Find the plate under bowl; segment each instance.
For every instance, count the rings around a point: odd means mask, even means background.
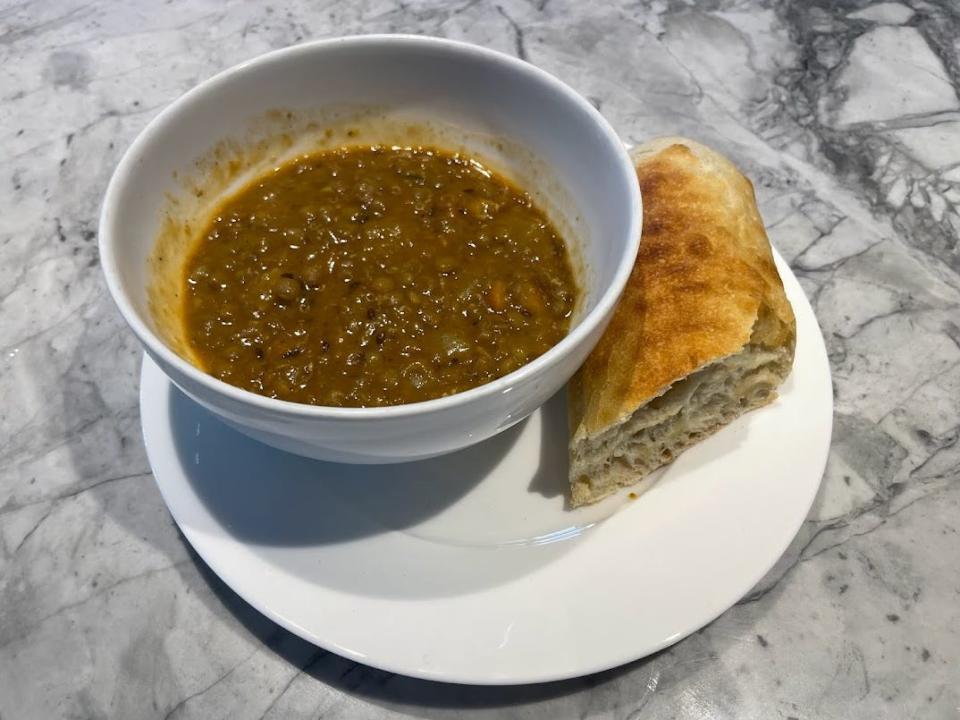
[[[635,502],[616,497],[597,507],[565,510],[566,436],[563,396],[555,397],[525,422],[467,450],[422,462],[391,466],[346,466],[305,459],[259,444],[230,429],[178,391],[148,358],[144,362],[141,383],[142,424],[149,458],[164,499],[187,539],[213,570],[244,599],[277,623],[315,644],[368,665],[415,677],[475,684],[513,684],[555,680],[592,673],[634,660],[671,644],[710,622],[750,590],[778,559],[801,526],[820,484],[831,435],[832,391],[825,347],[813,312],[789,267],[777,256],[778,266],[797,317],[797,361],[775,404],[745,416],[686,453],[664,471],[655,486]]]

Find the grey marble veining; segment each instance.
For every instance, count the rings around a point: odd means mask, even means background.
[[[500,717],[527,718],[957,718],[960,714],[960,102],[960,6],[950,0],[901,2],[736,0],[581,3],[574,0],[484,0],[245,3],[237,1],[151,2],[0,2],[0,6],[0,364],[0,718],[279,718]],[[754,180],[772,240],[799,275],[821,322],[830,353],[836,392],[835,438],[822,490],[798,537],[775,568],[743,601],[705,629],[654,657],[590,678],[542,686],[485,689],[431,684],[368,669],[321,651],[278,628],[235,596],[196,557],[176,531],[152,481],[139,432],[137,384],[141,352],[110,303],[97,267],[96,224],[100,197],[122,150],[156,111],[201,79],[243,59],[301,40],[363,31],[404,31],[467,39],[523,57],[562,77],[594,102],[628,141],[664,134],[688,134],[726,151]]]

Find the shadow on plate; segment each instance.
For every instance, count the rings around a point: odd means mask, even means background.
[[[497,514],[504,500],[486,497],[486,505],[472,497],[467,506],[450,509],[479,484],[510,452],[523,432],[527,420],[478,445],[436,459],[395,465],[363,466],[328,463],[285,453],[255,441],[230,428],[170,384],[165,400],[179,468],[199,501],[223,531],[267,563],[313,585],[365,596],[411,599],[447,597],[507,583],[550,564],[570,550],[571,542],[515,544],[509,550],[498,544],[457,542],[456,531],[461,523],[498,529],[503,521]],[[420,536],[423,528],[443,515],[442,527],[452,530],[452,538]],[[528,494],[528,480],[517,483],[517,501]],[[532,441],[554,445],[558,439],[540,434]],[[517,478],[506,471],[497,477],[508,484]],[[561,410],[562,395],[550,408]],[[565,441],[557,450],[565,454]]]
[[[179,462],[194,490],[210,512],[239,541],[269,546],[312,546],[339,543],[394,530],[404,530],[435,516],[464,496],[489,473],[511,449],[521,432],[526,420],[475,446],[444,456],[416,462],[388,465],[354,465],[330,463],[297,456],[259,443],[228,427],[177,389],[170,388],[169,410]]]
[[[543,425],[542,434],[551,441],[541,443],[539,465],[528,486],[528,491],[549,498],[565,495],[568,487],[569,457],[566,451],[569,435],[566,406],[566,390],[561,390],[544,405],[541,415]],[[569,505],[565,502],[565,507],[569,510]]]

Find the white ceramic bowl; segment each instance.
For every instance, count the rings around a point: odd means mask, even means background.
[[[144,129],[123,157],[108,187],[101,215],[99,237],[102,266],[114,301],[150,356],[181,390],[238,430],[270,445],[306,456],[342,462],[379,463],[413,460],[445,453],[481,441],[523,419],[564,385],[599,339],[628,277],[640,242],[641,198],[632,163],[615,132],[587,101],[553,76],[527,63],[481,47],[435,38],[393,35],[369,35],[314,42],[269,53],[221,73],[179,98]],[[424,402],[383,408],[337,408],[310,406],[262,397],[212,378],[178,355],[161,337],[148,308],[149,259],[161,226],[165,197],[177,190],[177,179],[221,140],[243,134],[250,121],[276,108],[373,107],[408,117],[421,116],[464,130],[462,134],[502,138],[506,157],[528,154],[527,178],[562,217],[562,225],[576,228],[573,252],[580,261],[584,300],[569,334],[551,350],[511,374],[466,392]]]

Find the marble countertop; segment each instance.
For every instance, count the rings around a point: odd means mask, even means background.
[[[356,3],[132,2],[0,2],[0,135],[3,139],[0,212],[0,718],[495,718],[955,718],[960,716],[960,132],[960,11],[954,3],[913,0],[866,5],[860,0],[579,3],[575,0],[365,0]],[[688,134],[727,152],[753,178],[772,241],[799,275],[823,326],[833,370],[836,401],[834,440],[823,487],[807,520],[785,556],[752,593],[708,627],[654,657],[592,677],[537,687],[475,688],[427,683],[365,668],[310,646],[265,619],[220,583],[177,532],[152,480],[140,435],[137,392],[141,350],[113,307],[97,267],[97,212],[106,184],[124,148],[157,111],[201,79],[255,54],[311,38],[370,31],[403,31],[466,39],[518,55],[552,72],[588,96],[628,141],[664,134]]]

